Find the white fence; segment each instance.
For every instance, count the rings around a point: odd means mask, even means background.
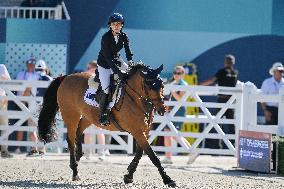
[[[0,145],[19,146],[43,146],[43,144],[41,143],[30,141],[25,141],[7,140],[7,137],[12,133],[16,131],[22,131],[33,132],[37,130],[35,126],[33,126],[37,124],[37,119],[39,111],[40,105],[42,102],[42,97],[36,96],[36,92],[38,88],[46,88],[49,84],[49,82],[43,81],[26,81],[15,80],[11,81],[0,81],[0,88],[5,90],[7,95],[6,97],[0,96],[0,100],[5,99],[12,101],[21,109],[19,111],[15,110],[0,111],[0,116],[6,116],[10,119],[16,119],[18,120],[15,124],[11,125],[1,125],[0,130],[5,131],[0,137]],[[95,136],[97,133],[102,133],[111,135],[118,144],[117,145],[111,144],[106,145],[102,145],[95,143],[83,145],[83,148],[92,148],[101,149],[105,148],[115,150],[123,150],[130,154],[133,152],[133,140],[132,136],[127,133],[123,132],[112,132],[104,130],[99,130],[94,127],[90,127],[86,132]],[[67,144],[65,139],[65,135],[67,131],[62,121],[58,115],[57,123],[59,140],[53,143],[47,144],[47,148],[51,148],[57,152],[61,152],[63,148],[67,148]],[[29,96],[16,96],[12,91],[18,91],[20,95],[27,87],[31,87],[31,90],[33,95]],[[28,120],[29,120],[25,126],[20,126]]]
[[[153,146],[155,151],[190,152],[194,152],[210,154],[219,154],[236,155],[237,151],[235,145],[230,141],[237,139],[239,129],[246,130],[266,132],[278,135],[284,135],[284,116],[280,116],[284,114],[284,89],[281,89],[279,95],[262,95],[258,89],[250,84],[239,84],[236,88],[211,86],[212,87],[199,86],[187,86],[165,85],[165,95],[173,91],[185,91],[185,94],[181,100],[177,101],[166,101],[165,105],[173,107],[170,112],[163,116],[155,116],[154,122],[159,123],[158,129],[151,131],[149,141],[150,143],[158,136],[174,136],[181,147],[175,147]],[[4,125],[0,126],[0,130],[6,130],[5,134],[0,136],[0,145],[31,146],[41,146],[41,144],[30,141],[13,141],[7,140],[7,136],[16,131],[36,131],[35,127],[29,125],[24,127],[20,126],[28,119],[31,119],[33,123],[37,123],[36,111],[38,113],[38,106],[42,101],[42,97],[30,96],[15,96],[11,91],[22,91],[27,87],[31,87],[34,94],[38,87],[47,87],[49,82],[37,81],[0,81],[0,87],[6,91],[8,97],[0,97],[0,100],[4,98],[14,102],[20,107],[21,111],[15,111],[11,110],[5,111],[0,111],[0,115],[8,116],[9,119],[20,119],[13,125]],[[118,145],[101,145],[94,143],[82,146],[85,148],[106,148],[111,149],[124,150],[128,153],[132,153],[133,145],[133,137],[127,133],[113,132],[91,128],[87,132],[95,135],[99,133],[110,134],[118,143]],[[279,103],[279,115],[278,125],[270,126],[257,124],[257,102],[275,102]],[[180,132],[174,127],[175,122],[182,122],[199,123],[204,125],[203,131],[199,133]],[[212,149],[206,148],[201,144],[207,139],[216,139],[224,141],[228,149]],[[199,115],[189,115],[185,117],[175,116],[175,114],[181,106],[190,107],[198,107],[200,111]],[[62,135],[67,132],[61,121],[61,128],[59,125],[59,131],[61,138],[58,142],[52,143],[47,147],[63,148],[68,146]],[[230,99],[225,103],[216,103],[214,99],[205,100],[211,97],[216,97],[217,94],[224,94],[231,95]],[[236,134],[225,134],[219,124],[228,124],[235,127]],[[235,119],[226,119],[223,116],[227,109],[235,109]],[[196,139],[190,148],[185,141],[185,137],[191,137]],[[195,99],[189,103],[187,100],[189,97]],[[28,108],[23,104],[23,100],[28,103]],[[167,126],[171,131],[162,131]],[[214,128],[218,133],[209,133]],[[123,134],[127,139],[120,138]],[[219,109],[218,112],[212,109]]]
[[[0,7],[0,18],[15,18],[20,19],[18,18],[31,19],[51,19],[60,20],[64,18],[63,15],[65,15],[66,19],[69,20],[70,20],[70,18],[65,5],[63,1],[62,5],[59,5],[55,7],[22,7],[18,6],[12,7]]]
[[[235,129],[239,130],[241,123],[241,116],[242,86],[240,85],[235,88],[221,87],[188,86],[167,85],[165,93],[169,93],[170,90],[177,91],[185,91],[185,95],[178,102],[172,101],[167,101],[165,105],[173,107],[169,113],[164,116],[156,116],[154,121],[160,123],[159,127],[154,131],[151,132],[150,143],[157,136],[175,136],[181,147],[154,147],[154,150],[161,151],[184,152],[193,152],[213,154],[228,154],[235,155],[235,150],[234,145],[229,141],[234,139],[238,136],[231,134],[225,134],[222,130],[219,124],[234,124]],[[206,126],[201,133],[178,132],[173,123],[174,122],[202,123]],[[200,144],[206,139],[222,139],[228,148],[229,149],[213,149],[199,148]],[[175,114],[181,106],[188,107],[198,107],[202,111],[197,115],[190,115],[183,117],[175,116]],[[215,96],[220,92],[223,94],[232,95],[227,103],[204,102],[204,96]],[[221,118],[228,108],[235,109],[235,119],[231,119]],[[195,142],[192,145],[192,147],[187,146],[184,137],[189,137],[196,138]],[[187,102],[188,97],[194,99],[194,102]],[[170,128],[170,132],[162,130],[166,127]],[[209,133],[214,127],[217,133]],[[217,113],[215,108],[221,109]],[[213,112],[218,114],[214,115],[213,116]]]
[[[274,134],[281,136],[284,136],[284,88],[280,88],[279,93],[278,95],[265,95],[260,93],[262,92],[255,87],[251,85],[245,85],[243,95],[243,117],[241,127],[242,130],[256,131],[269,133]],[[277,103],[279,107],[278,110],[278,125],[261,125],[257,123],[257,103],[261,103],[262,102],[272,102]]]

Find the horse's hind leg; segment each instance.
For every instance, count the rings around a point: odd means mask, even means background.
[[[161,164],[161,163],[159,159],[155,153],[152,149],[150,145],[147,140],[145,135],[141,134],[142,135],[138,135],[134,136],[139,146],[143,149],[150,159],[153,164],[157,167],[160,174],[163,180],[164,184],[169,186],[170,187],[176,187],[176,185],[174,181],[167,175],[164,169]]]
[[[80,180],[79,175],[78,177],[78,172],[77,168],[78,166],[78,162],[76,161],[75,154],[75,141],[72,141],[69,137],[68,135],[67,137],[67,141],[70,154],[70,165],[69,165],[73,172],[72,179],[72,181]]]
[[[83,117],[80,120],[76,134],[76,146],[75,155],[76,161],[80,162],[79,161],[80,159],[83,155],[84,154],[82,150],[83,133],[83,132],[86,128],[90,126],[90,124],[88,120]]]
[[[75,142],[76,140],[75,151],[75,159],[78,163],[80,160],[80,159],[83,155],[82,146],[83,135],[84,134],[80,133],[79,127],[76,132],[76,138]],[[80,126],[80,122],[83,120],[81,119],[79,123]]]
[[[76,144],[77,130],[80,119],[80,115],[72,114],[70,116],[70,113],[68,114],[63,111],[61,111],[62,116],[67,126],[67,138],[68,146],[70,153],[70,168],[72,169],[73,173],[72,179],[73,181],[78,180],[80,180],[78,173],[77,166],[78,168],[78,163],[76,160],[75,152]]]
[[[128,167],[127,170],[128,170],[128,174],[124,175],[124,180],[125,184],[132,183],[133,181],[133,175],[136,170],[136,169],[143,154],[143,150],[142,149],[138,144],[137,147],[134,159],[132,161]]]

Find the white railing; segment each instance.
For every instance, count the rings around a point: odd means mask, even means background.
[[[12,125],[0,125],[0,130],[5,131],[0,137],[0,145],[17,146],[43,146],[43,144],[38,142],[29,141],[25,141],[7,140],[9,135],[16,131],[20,131],[33,132],[38,129],[34,126],[38,124],[37,123],[39,110],[42,103],[43,98],[35,96],[37,88],[46,88],[49,84],[49,82],[43,81],[28,81],[15,80],[11,81],[0,81],[0,88],[6,91],[7,97],[0,96],[0,100],[5,99],[12,101],[20,108],[20,111],[10,110],[4,111],[0,111],[0,116],[7,116],[8,119],[19,119],[16,123]],[[94,135],[94,136],[99,133],[102,133],[110,135],[117,141],[118,145],[109,144],[105,145],[100,145],[95,143],[89,144],[84,144],[83,148],[107,149],[114,150],[123,150],[130,154],[133,153],[133,140],[132,136],[125,132],[112,132],[104,130],[99,130],[94,127],[91,127],[84,132],[87,133]],[[58,141],[46,145],[47,149],[51,148],[57,152],[61,152],[63,148],[67,148],[67,144],[64,136],[68,130],[64,126],[62,119],[61,121],[60,116],[57,119],[57,123]],[[31,87],[32,96],[17,96],[11,91],[23,92],[27,87]],[[22,126],[23,123],[27,121],[28,119],[28,125]],[[27,106],[23,103],[26,102]]]
[[[63,15],[65,15],[66,19],[70,21],[70,17],[67,10],[65,5],[63,1],[62,5],[58,5],[55,7],[22,7],[18,6],[14,7],[0,7],[0,18],[13,18],[20,19],[18,18],[29,19],[50,19],[59,20],[64,19]]]
[[[165,105],[173,107],[170,112],[163,116],[155,116],[154,121],[159,124],[158,128],[150,132],[149,142],[151,142],[158,136],[174,136],[181,147],[175,147],[153,146],[154,150],[158,151],[187,152],[194,152],[210,154],[216,154],[237,155],[237,142],[238,134],[240,129],[253,131],[266,132],[278,135],[284,135],[284,116],[279,116],[284,114],[284,89],[281,89],[279,95],[262,95],[258,89],[250,84],[240,84],[233,88],[212,86],[211,87],[199,86],[187,86],[165,85],[165,94],[169,94],[170,91],[185,91],[185,94],[180,101],[166,101]],[[0,145],[27,146],[41,146],[42,144],[29,141],[11,141],[6,139],[8,135],[15,131],[26,131],[31,132],[37,129],[33,126],[22,127],[21,125],[28,119],[37,124],[37,118],[38,106],[42,101],[42,97],[28,96],[15,96],[11,91],[23,91],[27,87],[31,87],[34,93],[38,87],[47,87],[49,82],[39,81],[0,81],[0,87],[6,91],[8,97],[0,97],[0,100],[4,98],[14,102],[20,107],[21,111],[15,111],[11,110],[5,111],[0,111],[0,115],[5,115],[12,119],[20,119],[13,125],[0,126],[0,130],[6,130],[5,134],[0,136]],[[122,150],[132,153],[133,145],[133,137],[127,133],[113,132],[91,128],[87,132],[93,134],[103,133],[111,135],[120,144],[116,145],[101,145],[94,143],[82,146],[85,148],[104,148]],[[270,126],[257,124],[257,102],[275,102],[279,103],[279,110],[278,125]],[[201,123],[205,125],[204,129],[200,133],[182,132],[178,131],[174,126],[174,122],[180,122]],[[206,139],[218,139],[224,142],[228,149],[213,149],[205,148],[200,144]],[[58,123],[59,127],[58,131],[60,140],[54,143],[49,144],[49,147],[63,148],[67,146],[66,142],[63,137],[66,132],[66,128],[64,128],[63,123],[59,121]],[[188,107],[197,107],[202,111],[197,115],[189,115],[185,117],[175,116],[175,114],[181,106]],[[215,96],[221,94],[231,95],[230,99],[225,103],[217,103],[214,101],[206,101],[204,97]],[[219,124],[229,124],[235,128],[236,134],[225,134]],[[226,119],[223,116],[227,109],[235,109],[235,115],[234,119]],[[196,139],[190,148],[185,141],[185,137],[191,137]],[[123,140],[119,135],[127,135],[127,141]],[[218,108],[219,110],[212,114],[211,108]],[[25,101],[29,104],[28,108],[21,102]],[[162,131],[167,125],[170,131]],[[218,133],[209,133],[214,128]],[[195,101],[186,101],[190,97]],[[235,140],[235,145],[230,141]]]
[[[178,144],[182,147],[175,147],[153,146],[154,150],[158,151],[185,152],[194,152],[210,154],[216,154],[237,155],[238,140],[239,129],[243,130],[265,132],[282,136],[284,135],[284,88],[280,89],[279,95],[263,95],[252,83],[239,83],[235,88],[225,87],[182,86],[166,85],[166,94],[170,91],[184,91],[186,92],[182,99],[177,102],[165,102],[166,105],[175,107],[170,112],[164,116],[156,116],[155,121],[161,124],[159,126],[155,131],[151,131],[151,137],[149,138],[149,142],[153,141],[156,136],[175,136]],[[257,124],[257,102],[275,102],[279,104],[278,121],[278,125],[261,125]],[[200,133],[180,132],[175,129],[173,122],[178,122],[176,121],[182,122],[199,123],[203,123],[207,124],[206,128]],[[201,142],[206,139],[219,139],[223,141],[228,148],[229,149],[211,149],[200,147]],[[203,113],[196,115],[192,115],[184,117],[173,116],[181,106],[188,107],[199,107]],[[222,94],[231,95],[230,99],[225,103],[206,102],[200,98],[203,96],[215,96],[218,94]],[[235,134],[225,134],[221,129],[220,124],[234,124],[235,130]],[[228,108],[236,110],[234,119],[229,119],[221,118]],[[186,143],[184,137],[191,137],[196,139],[190,148]],[[221,108],[215,116],[210,113],[209,108]],[[188,97],[193,98],[195,102],[186,102]],[[213,127],[218,133],[208,133]],[[162,130],[167,126],[170,128],[170,132]],[[235,145],[231,144],[231,139],[235,140]]]
[[[242,85],[238,85],[236,88],[222,87],[187,86],[167,85],[165,88],[165,93],[169,93],[171,91],[185,91],[184,97],[178,101],[166,101],[165,105],[173,107],[169,113],[164,116],[156,116],[154,121],[160,124],[156,130],[152,132],[148,142],[152,142],[157,136],[174,136],[181,147],[175,147],[153,146],[154,150],[159,151],[184,152],[194,152],[212,154],[226,154],[235,155],[235,148],[230,140],[234,140],[237,136],[238,132],[236,134],[225,134],[219,124],[232,124],[237,132],[241,123],[242,116],[241,112],[242,90]],[[179,132],[175,127],[173,122],[203,123],[206,126],[201,133]],[[224,141],[228,149],[218,149],[198,148],[205,139],[219,139]],[[175,114],[181,106],[186,107],[196,107],[200,108],[201,112],[199,115],[190,115],[183,117],[175,116]],[[232,95],[227,103],[206,102],[201,99],[205,96],[215,96],[220,93],[228,95]],[[235,110],[235,118],[231,119],[221,118],[228,108]],[[190,148],[186,143],[184,137],[191,137],[196,139]],[[214,116],[208,108],[219,108],[220,110]],[[163,131],[164,127],[168,127],[171,131]],[[214,127],[217,133],[209,133]],[[189,98],[194,99],[192,103],[186,100]]]
[[[251,85],[245,85],[244,88],[243,105],[244,103],[243,113],[243,117],[241,127],[242,130],[256,131],[260,132],[264,132],[278,135],[283,136],[284,134],[284,88],[280,88],[279,93],[278,95],[267,95],[261,94],[261,91],[255,87],[256,86],[249,84]],[[277,103],[278,105],[278,125],[262,125],[258,123],[257,122],[257,104],[264,102],[270,102]]]

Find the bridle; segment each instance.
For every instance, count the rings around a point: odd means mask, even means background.
[[[158,109],[155,107],[155,103],[153,102],[158,101],[162,101],[163,103],[163,98],[159,97],[152,99],[149,97],[149,91],[147,89],[147,84],[145,83],[149,82],[153,82],[158,79],[154,78],[155,79],[145,79],[145,77],[143,83],[142,87],[142,91],[145,91],[146,99],[147,99],[149,100],[150,98],[150,102],[153,104],[155,109]],[[162,85],[158,88],[160,89],[162,89],[160,88],[164,85],[160,84]]]
[[[142,103],[144,107],[144,111],[147,112],[147,109],[150,109],[152,111],[153,109],[157,109],[157,107],[156,107],[154,102],[157,101],[163,101],[160,97],[154,98],[156,99],[151,99],[149,96],[149,92],[146,88],[146,86],[145,82],[143,82],[142,87],[142,92],[143,90],[145,94],[144,96],[140,94],[134,89],[126,82],[126,86],[133,91],[136,96],[138,96],[138,99],[141,100]],[[125,91],[130,97],[131,98],[134,100],[130,94],[128,94],[126,90]],[[150,107],[151,104],[151,109]]]
[[[157,79],[147,79],[142,76],[144,78],[142,82],[142,91],[144,91],[145,95],[142,95],[140,94],[134,89],[129,85],[127,81],[125,83],[124,90],[123,90],[127,96],[128,95],[131,100],[136,103],[135,99],[128,93],[126,87],[127,87],[132,91],[133,91],[140,101],[142,105],[142,108],[140,108],[140,111],[143,112],[143,113],[146,118],[146,119],[148,126],[149,127],[151,123],[151,115],[154,109],[158,110],[157,109],[159,108],[156,107],[154,102],[158,101],[162,101],[163,103],[163,99],[160,97],[156,97],[158,98],[151,99],[149,95],[149,91],[148,91],[146,82],[153,82]],[[120,110],[123,103],[124,97],[126,95],[123,95],[119,110],[117,107],[116,110],[118,111]]]

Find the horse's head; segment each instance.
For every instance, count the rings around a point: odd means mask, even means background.
[[[160,66],[160,67],[156,69],[152,69],[148,67],[144,67],[146,68],[141,71],[141,74],[144,80],[144,89],[146,97],[148,97],[151,101],[153,104],[155,109],[159,114],[160,115],[164,115],[165,112],[164,99],[163,93],[164,87],[162,79],[160,78],[160,74],[163,69],[163,65]]]
[[[141,94],[140,94],[143,99],[151,102],[154,108],[158,113],[160,115],[164,115],[165,111],[163,92],[164,86],[159,74],[160,74],[163,68],[163,65],[156,69],[153,69],[143,64],[139,64],[137,65],[133,66],[137,68],[137,71],[135,75],[139,77],[139,81],[141,82],[141,90],[139,90]],[[136,86],[135,86],[137,90],[140,85],[136,84]]]

